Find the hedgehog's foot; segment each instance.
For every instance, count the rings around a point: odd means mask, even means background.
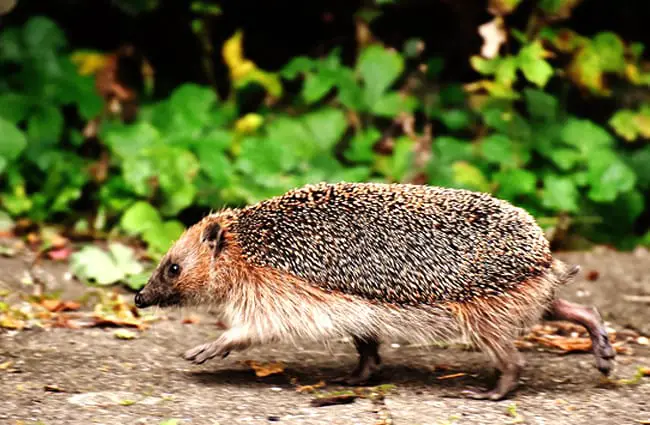
[[[493,389],[486,391],[479,391],[469,390],[463,391],[463,395],[473,399],[490,400],[502,400],[518,387],[520,376],[525,364],[522,356],[512,343],[505,343],[501,346],[487,349],[496,360],[498,369],[501,373],[497,383]]]
[[[592,349],[596,362],[596,366],[601,373],[607,376],[612,371],[614,364],[615,352],[611,344],[600,315],[595,307],[590,308],[561,299],[557,299],[552,304],[544,319],[553,320],[567,320],[584,326],[587,330],[590,336],[592,344]]]
[[[185,360],[191,361],[196,364],[201,364],[215,357],[227,358],[231,351],[244,349],[248,347],[250,343],[242,339],[236,330],[230,330],[223,334],[215,341],[199,345],[185,352],[183,356]]]
[[[354,343],[359,355],[359,362],[351,374],[346,377],[335,379],[332,383],[354,386],[364,385],[374,377],[381,364],[381,359],[378,352],[379,346],[379,342],[373,338],[365,338],[354,336]]]

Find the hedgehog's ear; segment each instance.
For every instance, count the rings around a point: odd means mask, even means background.
[[[217,257],[223,248],[225,240],[224,239],[224,232],[222,228],[219,223],[215,220],[207,224],[203,230],[201,236],[201,242],[207,244],[212,251],[213,257]]]

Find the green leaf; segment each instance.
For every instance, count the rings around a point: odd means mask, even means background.
[[[116,266],[124,275],[132,275],[140,273],[143,271],[143,267],[135,258],[135,254],[133,249],[124,245],[117,243],[111,243],[109,246],[109,250]]]
[[[112,151],[125,160],[130,160],[141,154],[145,149],[160,143],[161,136],[159,131],[148,122],[138,122],[131,125],[116,125],[108,127],[104,132],[103,137],[106,143]]]
[[[612,136],[605,130],[601,127],[588,120],[583,120],[574,118],[570,118],[562,130],[561,137],[564,142],[577,148],[585,156],[595,149],[613,145],[614,140]]]
[[[71,269],[74,274],[81,279],[91,281],[98,285],[110,285],[121,281],[129,275],[143,272],[142,266],[135,260],[135,256],[132,249],[123,245],[115,243],[110,243],[108,252],[91,245],[86,246],[79,251],[71,255],[70,259]]]
[[[147,243],[149,251],[155,254],[163,254],[167,252],[172,245],[182,234],[185,230],[185,228],[181,222],[175,220],[173,221],[168,221],[164,223],[160,223],[154,227],[151,227],[146,230],[143,235],[143,240]]]
[[[4,60],[19,63],[23,57],[24,51],[22,43],[21,31],[17,28],[5,28],[0,34],[0,58]]]
[[[29,98],[20,94],[10,92],[8,93],[0,94],[0,117],[7,120],[13,124],[17,124],[26,118],[29,112],[31,106],[31,102]]]
[[[594,156],[588,165],[588,177],[591,188],[588,194],[589,198],[596,202],[611,202],[615,200],[620,193],[624,193],[633,189],[636,183],[636,175],[632,169],[613,155],[612,153],[612,157],[602,156]]]
[[[480,56],[476,55],[471,57],[470,58],[470,64],[474,70],[478,72],[483,75],[491,75],[495,74],[503,58],[486,59]]]
[[[544,178],[544,187],[542,195],[542,205],[550,210],[561,212],[577,212],[579,195],[578,191],[574,182],[571,178],[553,175],[549,175]]]
[[[345,132],[348,124],[344,112],[338,109],[332,108],[323,108],[305,115],[302,119],[308,129],[309,129],[321,150],[330,151],[333,147],[341,138]]]
[[[592,48],[598,55],[600,60],[601,69],[606,72],[623,72],[625,67],[624,48],[624,44],[620,37],[614,33],[610,32],[601,32],[594,37],[592,43]]]
[[[36,55],[41,52],[48,50],[57,50],[66,46],[67,42],[63,31],[58,27],[56,23],[48,18],[41,16],[37,16],[29,19],[23,30],[23,38],[27,49]]]
[[[121,218],[120,223],[121,228],[129,234],[132,235],[139,235],[153,227],[159,227],[162,223],[159,212],[150,204],[144,201],[139,201],[134,204],[125,212]]]
[[[555,97],[540,90],[527,88],[523,90],[527,106],[527,109],[532,118],[538,119],[542,121],[554,121],[557,119],[558,111],[558,101]]]
[[[463,140],[445,136],[441,136],[434,139],[433,148],[434,153],[441,163],[447,165],[457,161],[468,161],[473,157],[472,146],[470,142]]]
[[[499,61],[495,73],[495,81],[507,87],[511,87],[516,79],[516,74],[517,68],[519,64],[517,58],[512,56],[508,56]]]
[[[311,104],[316,102],[323,98],[334,86],[334,81],[331,79],[326,77],[319,73],[320,74],[308,74],[305,79],[304,85],[301,94],[307,104]]]
[[[537,178],[536,178],[535,174],[529,171],[520,169],[511,169],[498,172],[494,175],[494,179],[498,184],[498,196],[508,200],[515,200],[518,195],[529,195],[535,192]]]
[[[373,45],[364,49],[359,58],[357,65],[357,71],[362,77],[364,84],[364,99],[367,106],[373,107],[386,91],[396,80],[400,75],[404,68],[404,59],[396,52],[387,50],[377,45]]]
[[[632,110],[623,109],[616,112],[610,119],[608,123],[618,135],[628,141],[632,141],[637,139],[639,131],[636,122],[636,115]]]
[[[280,72],[280,76],[286,79],[292,80],[296,78],[299,74],[307,72],[312,71],[316,68],[316,61],[313,60],[307,57],[294,57],[288,64],[284,66]]]
[[[174,90],[169,100],[170,105],[177,111],[187,115],[198,116],[206,116],[208,111],[217,103],[217,94],[209,87],[203,87],[199,85],[191,83],[186,83]]]
[[[411,167],[415,153],[413,152],[415,141],[407,136],[403,136],[396,139],[390,163],[390,176],[393,182],[401,182],[404,178]]]
[[[551,77],[553,76],[554,71],[551,65],[543,59],[544,51],[540,41],[538,40],[522,48],[518,56],[519,66],[527,80],[537,85],[538,87],[543,88]]]
[[[550,153],[550,158],[555,165],[559,168],[564,171],[568,171],[574,168],[581,158],[581,153],[571,148],[554,148]]]
[[[51,145],[59,142],[63,131],[64,121],[64,117],[59,109],[50,105],[40,105],[28,119],[27,133],[30,143],[45,145]]]
[[[417,105],[417,100],[411,96],[406,96],[396,91],[394,91],[381,96],[378,100],[371,108],[371,110],[375,115],[383,117],[392,118],[403,112],[412,113]]]
[[[356,133],[352,138],[349,145],[344,154],[346,158],[351,161],[366,163],[369,163],[373,161],[376,155],[373,149],[375,145],[381,137],[381,133],[376,127],[371,127],[366,130]]]
[[[471,121],[470,114],[466,110],[460,109],[451,109],[440,112],[440,119],[446,127],[453,131],[457,131],[469,127]]]
[[[6,212],[2,210],[0,210],[0,232],[5,232],[9,231],[14,228],[14,223],[10,215]]]
[[[476,190],[484,192],[490,192],[490,186],[486,177],[480,169],[470,163],[463,161],[458,161],[453,164],[452,167],[454,181],[462,187],[472,190]]]
[[[3,118],[0,118],[0,136],[3,140],[0,144],[0,157],[4,159],[5,161],[10,162],[16,159],[22,152],[26,148],[27,144],[26,138],[23,132],[19,129],[11,122]]]
[[[517,165],[515,152],[512,140],[502,134],[493,134],[483,139],[480,146],[484,157],[490,162],[504,166],[513,167]]]

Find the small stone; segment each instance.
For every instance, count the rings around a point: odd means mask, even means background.
[[[643,345],[646,346],[650,345],[650,341],[647,337],[643,336],[641,336],[637,338],[637,342],[639,345]]]
[[[270,390],[273,391],[277,392],[282,391],[282,388],[278,387],[271,387]]]
[[[399,348],[400,346],[400,344],[394,343],[392,343],[391,346],[393,348]]]

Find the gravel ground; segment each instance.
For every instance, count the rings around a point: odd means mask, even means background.
[[[161,320],[131,340],[116,339],[113,329],[34,329],[19,331],[0,331],[0,364],[10,361],[12,365],[0,371],[0,424],[158,424],[174,417],[178,424],[396,424],[403,425],[430,424],[650,424],[650,378],[644,378],[634,385],[614,385],[602,381],[590,354],[562,355],[545,351],[524,351],[527,363],[520,390],[508,400],[496,402],[462,399],[460,392],[468,387],[483,388],[493,383],[493,375],[481,354],[452,347],[443,348],[384,345],[381,383],[396,385],[382,400],[358,399],[353,403],[326,407],[310,407],[314,394],[296,392],[296,385],[315,384],[344,374],[355,365],[356,357],[351,343],[335,341],[326,346],[267,346],[232,354],[224,360],[215,360],[196,367],[179,357],[186,349],[214,338],[220,333],[208,316],[202,316],[198,324],[182,324],[182,311],[165,312],[168,320]],[[650,295],[650,254],[646,251],[625,254],[599,249],[593,252],[560,254],[563,259],[584,267],[578,282],[564,289],[564,297],[578,302],[597,305],[607,323],[618,331],[628,329],[650,335],[650,308],[637,297]],[[48,291],[61,291],[64,299],[79,297],[87,288],[63,277],[66,266],[46,263],[43,267],[48,280]],[[631,378],[639,366],[650,367],[650,347],[630,343],[632,354],[618,356],[614,378]],[[26,268],[23,260],[14,258],[0,258],[0,289],[29,291],[20,281]],[[263,362],[279,361],[285,365],[285,373],[258,378],[244,360]],[[455,373],[467,374],[458,378],[437,379]],[[585,279],[596,271],[600,274],[596,280]],[[334,391],[341,387],[329,386],[318,391]]]

